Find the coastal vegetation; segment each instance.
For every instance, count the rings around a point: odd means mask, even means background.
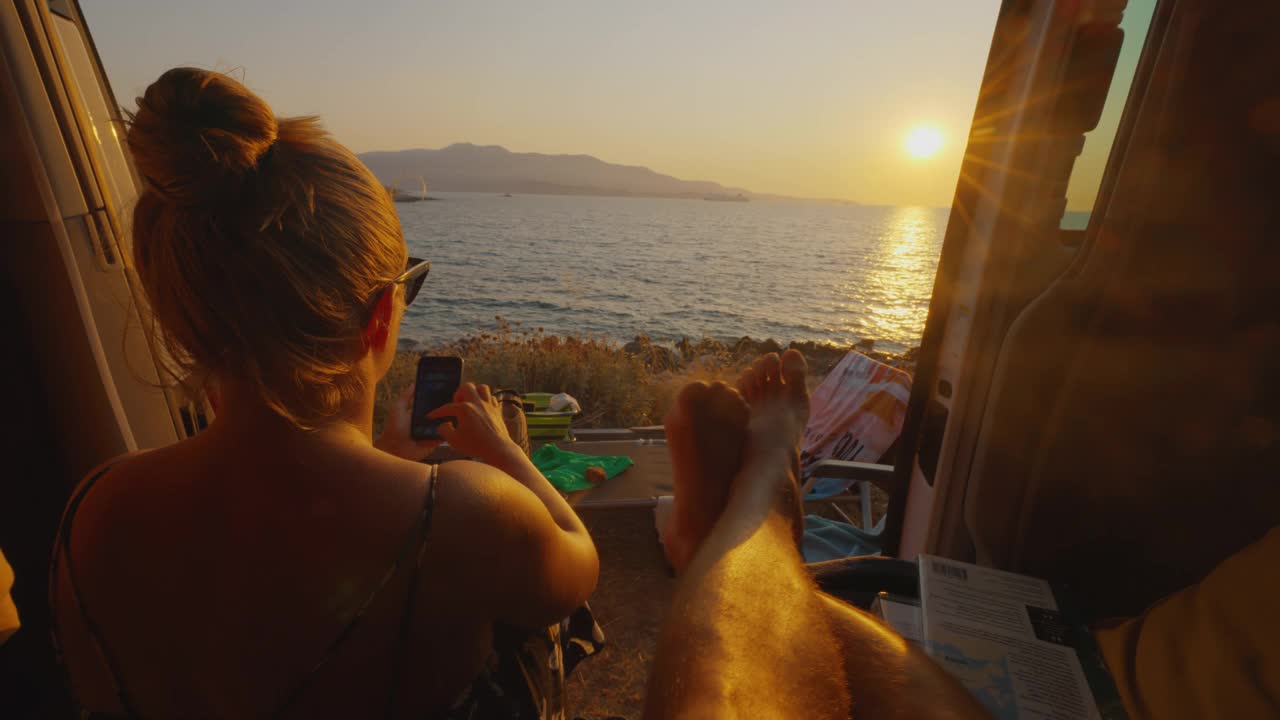
[[[807,342],[784,345],[772,339],[756,340],[744,337],[732,343],[710,338],[662,344],[640,336],[625,344],[600,338],[555,335],[498,317],[495,330],[437,346],[425,347],[405,338],[389,372],[376,391],[375,426],[380,428],[387,404],[413,381],[417,360],[422,354],[459,356],[465,359],[463,380],[522,391],[566,392],[579,400],[583,410],[574,427],[629,427],[660,424],[679,388],[692,380],[733,382],[745,366],[764,353],[777,352],[792,346],[802,352],[810,364],[810,385],[814,387],[847,352],[857,350],[912,373],[916,350],[899,355],[877,352],[867,340],[854,346]]]

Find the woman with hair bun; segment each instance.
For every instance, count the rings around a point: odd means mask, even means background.
[[[498,404],[487,387],[464,385],[446,412],[458,420],[441,431],[453,446],[477,460],[430,466],[419,462],[433,447],[408,439],[409,394],[402,396],[379,439],[372,439],[373,390],[394,359],[401,316],[426,278],[430,263],[409,258],[393,202],[375,177],[312,118],[278,118],[264,101],[225,74],[180,67],[167,72],[146,90],[128,127],[127,142],[145,187],[132,214],[132,259],[149,307],[155,344],[173,377],[198,378],[214,403],[217,416],[206,431],[173,445],[113,459],[86,478],[68,504],[55,553],[51,591],[58,645],[74,691],[89,714],[135,717],[562,717],[563,677],[552,625],[582,603],[594,589],[599,571],[596,550],[580,519],[507,435]]]

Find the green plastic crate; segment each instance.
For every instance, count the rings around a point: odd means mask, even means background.
[[[540,392],[532,392],[523,394],[523,402],[525,411],[547,411],[549,406],[550,400],[554,395],[554,393]]]
[[[570,411],[553,412],[548,410],[550,399],[556,394],[543,392],[523,393],[523,400],[530,441],[545,443],[569,439],[570,427],[574,414]]]

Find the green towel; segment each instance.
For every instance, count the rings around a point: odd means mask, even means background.
[[[531,459],[536,468],[561,492],[572,492],[595,487],[592,483],[586,480],[585,473],[588,467],[601,467],[605,471],[607,478],[611,479],[634,464],[631,458],[624,456],[592,456],[563,450],[552,444],[546,444],[533,452]]]

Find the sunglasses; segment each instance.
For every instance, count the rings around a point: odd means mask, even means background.
[[[429,273],[431,265],[430,261],[418,258],[409,257],[407,262],[406,271],[391,281],[390,285],[405,284],[404,302],[406,306],[412,303],[419,293]]]

